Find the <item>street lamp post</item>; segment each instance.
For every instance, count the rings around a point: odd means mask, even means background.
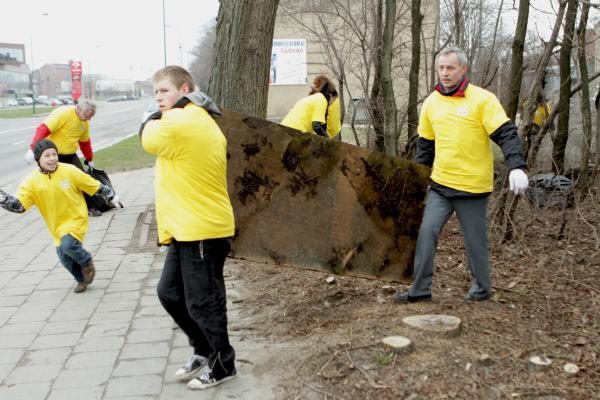
[[[167,64],[167,57],[166,36],[166,26],[165,5],[165,0],[162,0],[162,7],[163,27],[163,40],[164,60],[164,65],[166,68]]]

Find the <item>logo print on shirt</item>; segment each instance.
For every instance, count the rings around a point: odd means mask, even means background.
[[[65,179],[60,182],[60,186],[64,189],[69,189],[71,187],[70,182],[69,180]]]
[[[457,115],[461,117],[465,117],[468,115],[469,111],[467,106],[462,106],[457,108]]]

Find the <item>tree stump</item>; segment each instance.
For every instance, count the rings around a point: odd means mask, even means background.
[[[459,335],[461,326],[461,320],[457,317],[446,315],[417,315],[406,317],[402,320],[405,324],[418,329],[431,336],[440,337],[455,337]]]
[[[382,339],[382,342],[385,348],[390,350],[397,354],[406,354],[412,352],[412,343],[410,339],[402,336],[390,336]]]

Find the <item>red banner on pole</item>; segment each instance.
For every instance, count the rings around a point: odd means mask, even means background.
[[[72,97],[75,102],[81,97],[82,93],[82,63],[79,61],[70,61],[70,67],[72,83]]]

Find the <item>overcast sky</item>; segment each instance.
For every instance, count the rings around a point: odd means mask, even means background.
[[[83,73],[106,74],[114,78],[145,79],[164,65],[162,0],[1,0],[0,42],[25,44],[27,64],[31,65],[32,47],[35,70],[46,63],[68,63],[69,59],[83,61]],[[217,17],[219,0],[164,0],[165,4],[167,47],[167,63],[188,65],[192,57],[188,54],[201,36],[204,27]]]

